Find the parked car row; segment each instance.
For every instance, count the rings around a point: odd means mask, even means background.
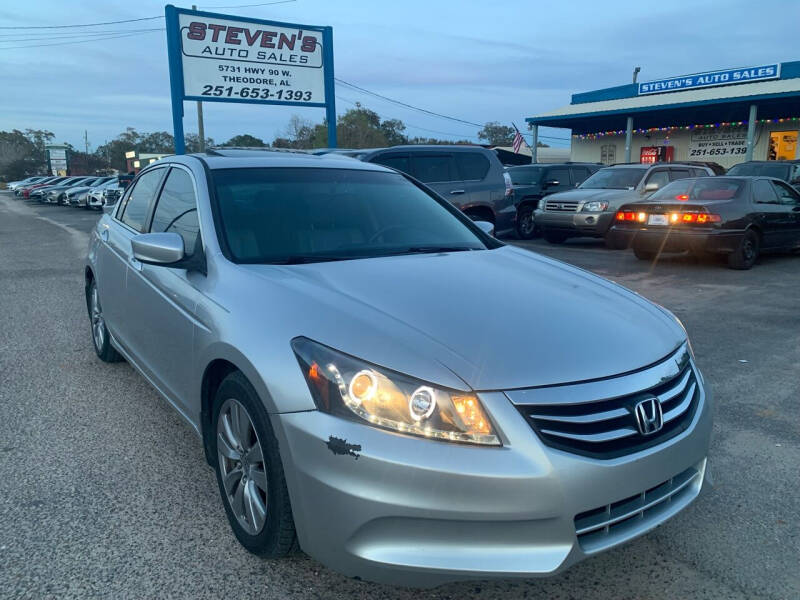
[[[25,199],[36,200],[45,203],[68,205],[81,207],[89,209],[99,209],[106,205],[114,204],[124,188],[116,176],[76,176],[70,177],[60,176],[34,176],[24,180],[10,183],[7,187],[17,195]]]
[[[570,163],[511,167],[507,169],[514,187],[517,235],[523,239],[529,239],[540,233],[549,243],[558,244],[574,237],[603,238],[608,248],[623,249],[632,245],[632,235],[620,235],[619,228],[648,230],[641,238],[662,241],[676,227],[690,226],[690,233],[676,230],[673,238],[692,238],[691,248],[700,253],[725,253],[733,268],[750,268],[759,252],[774,249],[796,249],[800,243],[800,211],[795,202],[800,184],[800,161],[750,161],[732,167],[725,176],[729,180],[730,176],[762,179],[761,183],[744,182],[736,193],[727,198],[726,183],[717,181],[724,171],[718,164],[697,162],[640,164],[621,164],[605,167],[584,163]],[[685,221],[649,222],[649,213],[641,205],[650,201],[659,202],[676,197],[681,201],[697,198],[683,198],[698,178],[713,178],[697,187],[706,196],[720,194],[719,199],[729,203],[725,209],[742,217],[733,220],[715,221]],[[711,240],[726,239],[731,243],[705,248],[704,233],[697,229],[698,224],[710,228]],[[639,258],[654,258],[656,251],[642,240],[633,246]],[[671,239],[658,247],[658,252],[687,250],[686,244]],[[776,238],[772,231],[777,220],[782,220],[783,232]],[[684,210],[666,213],[668,218],[684,219]],[[689,212],[700,209],[699,205],[691,205]],[[649,228],[667,227],[662,231]],[[745,236],[746,229],[754,230]],[[632,215],[634,221],[625,221]]]

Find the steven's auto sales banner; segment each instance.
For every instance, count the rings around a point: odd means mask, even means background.
[[[285,102],[322,104],[326,101],[323,62],[323,32],[283,27],[239,19],[215,18],[193,14],[179,14],[181,56],[183,71],[184,96],[191,97],[253,102]]]

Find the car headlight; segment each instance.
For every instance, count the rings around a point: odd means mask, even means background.
[[[581,210],[583,212],[600,212],[605,211],[608,207],[608,202],[592,201],[584,204]]]
[[[466,392],[444,389],[380,367],[341,353],[300,336],[292,341],[292,346],[316,404],[321,411],[393,431],[437,440],[497,446],[502,445],[476,395]]]

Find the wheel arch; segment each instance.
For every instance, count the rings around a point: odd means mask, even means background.
[[[521,207],[526,205],[533,204],[535,205],[534,208],[538,208],[538,206],[543,197],[534,195],[529,195],[522,198],[517,205],[517,211]]]
[[[265,383],[249,360],[235,349],[230,346],[223,344],[216,348],[213,357],[202,361],[205,365],[200,382],[199,396],[200,400],[199,427],[207,460],[213,465],[215,458],[211,456],[210,441],[213,403],[216,392],[225,377],[231,373],[238,371],[246,378],[253,387],[262,403],[268,415],[278,412],[274,401]]]

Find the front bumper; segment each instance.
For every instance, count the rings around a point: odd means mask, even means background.
[[[593,237],[603,237],[613,220],[615,213],[611,212],[592,213],[588,212],[559,212],[540,210],[535,213],[535,222],[545,231],[561,233],[576,237],[584,236]]]
[[[273,425],[280,438],[284,464],[299,541],[303,550],[324,564],[347,575],[389,584],[428,587],[456,580],[544,576],[554,574],[591,555],[624,542],[650,530],[687,506],[699,493],[704,479],[711,427],[711,397],[701,383],[698,407],[685,431],[655,447],[617,458],[600,461],[545,446],[504,392],[480,393],[483,405],[499,426],[503,447],[481,447],[432,441],[391,433],[316,411],[273,415]],[[576,516],[640,496],[693,469],[698,473],[680,492],[639,520],[631,520],[614,536],[583,544],[576,533]],[[338,445],[330,444],[332,437],[339,439]],[[341,452],[345,442],[351,452]]]
[[[615,225],[608,231],[609,238],[621,247],[636,247],[646,251],[661,252],[681,252],[685,251],[715,253],[729,253],[734,251],[738,246],[743,235],[743,231],[718,230],[710,228],[700,228],[693,230],[688,230],[684,228],[670,227],[632,229]]]

